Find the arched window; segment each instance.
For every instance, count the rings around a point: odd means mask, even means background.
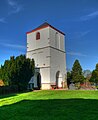
[[[40,38],[40,33],[38,31],[36,34],[36,40],[39,40]]]

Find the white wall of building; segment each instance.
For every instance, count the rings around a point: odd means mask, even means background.
[[[49,36],[50,40],[50,46],[54,47],[55,48],[59,49],[63,51],[65,51],[65,44],[64,35],[50,27],[49,30],[49,34],[50,38]]]
[[[52,48],[51,49],[50,51],[52,52],[50,52],[51,56],[50,64],[51,68],[50,74],[51,78],[51,83],[55,82],[56,74],[59,70],[62,75],[62,80],[66,79],[65,78],[66,69],[65,58],[65,53]]]
[[[50,48],[48,47],[45,48],[43,49],[44,48],[40,49],[39,49],[32,51],[27,52],[27,58],[33,59],[34,57],[35,62],[35,66],[38,67],[49,67],[50,65]]]
[[[49,46],[49,27],[45,28],[44,28],[40,30],[34,31],[36,32],[32,32],[28,34],[27,35],[27,51],[29,51],[41,48],[48,46]],[[40,40],[36,40],[36,36],[37,32],[40,32]]]
[[[54,47],[52,48],[50,48],[50,57],[51,55],[50,63],[51,69],[50,73],[51,81],[52,84],[55,84],[56,80],[56,74],[59,70],[61,76],[63,77],[61,78],[62,77],[59,78],[63,80],[61,81],[65,80],[66,68],[66,61],[64,60],[66,60],[65,56],[66,58],[65,53],[65,42],[64,35],[57,31],[52,28],[49,28],[50,36],[50,46]],[[61,86],[59,82],[59,88]]]
[[[41,84],[42,89],[50,89],[50,85],[55,84],[56,82],[56,74],[59,70],[60,74],[60,76],[58,84],[59,84],[59,87],[61,87],[61,81],[65,80],[66,67],[65,50],[64,35],[54,29],[50,27],[47,27],[27,34],[27,52],[26,56],[31,59],[34,58],[35,62],[35,66],[39,68],[40,68],[41,80],[42,86]],[[40,39],[38,40],[36,40],[36,33],[39,32],[40,32]]]

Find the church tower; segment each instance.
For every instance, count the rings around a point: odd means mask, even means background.
[[[50,89],[55,86],[56,88],[60,88],[64,87],[64,83],[66,83],[66,67],[65,44],[64,37],[65,39],[65,34],[59,30],[55,28],[49,24],[45,22],[45,23],[41,25],[35,29],[29,32],[27,32],[27,52],[26,54],[27,58],[34,59],[35,63],[35,68],[36,66],[35,73],[35,74],[32,81],[34,84],[35,89],[37,86],[40,89]]]

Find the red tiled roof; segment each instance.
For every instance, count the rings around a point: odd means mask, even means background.
[[[64,33],[57,29],[52,26],[46,22],[36,28],[29,32],[27,32],[27,34],[31,33],[44,28],[49,27],[50,27],[62,34],[65,35]]]

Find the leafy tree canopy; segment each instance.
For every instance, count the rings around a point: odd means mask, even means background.
[[[17,56],[16,59],[14,56],[10,57],[10,60],[5,60],[4,64],[5,65],[1,66],[0,71],[0,78],[4,81],[5,85],[17,85],[20,91],[27,88],[27,85],[30,79],[34,74],[34,70],[35,66],[33,58],[32,60],[31,60],[25,57],[27,56],[24,55],[19,55],[21,56]]]

